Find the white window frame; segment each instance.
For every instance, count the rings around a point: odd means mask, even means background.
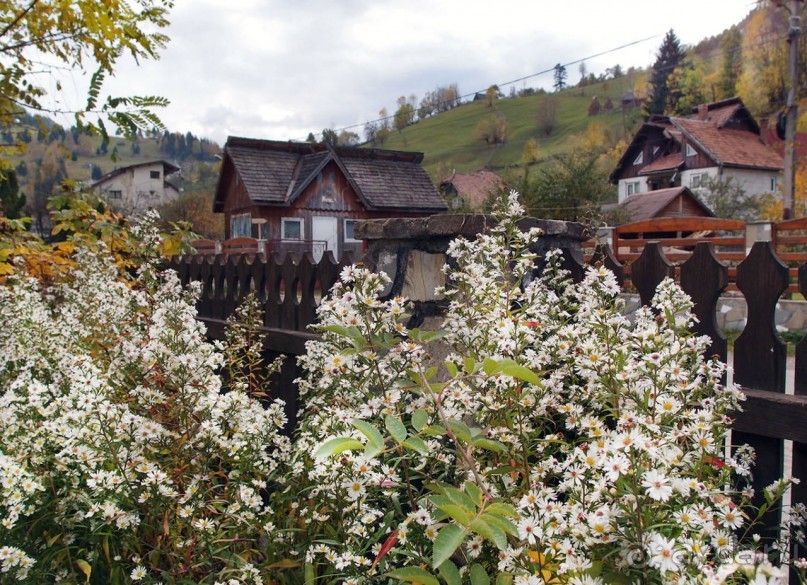
[[[640,193],[640,181],[633,181],[631,182],[627,182],[625,187],[626,195],[627,196]]]
[[[704,183],[709,177],[709,173],[693,173],[690,177],[690,189],[700,189],[704,188]]]
[[[640,151],[640,152],[634,160],[633,163],[634,166],[643,164],[643,151]]]
[[[345,243],[360,243],[362,240],[357,239],[348,237],[348,233],[347,226],[348,222],[355,223],[360,220],[353,218],[345,218],[343,221],[343,229],[344,239],[343,237]],[[354,227],[355,230],[355,224]]]
[[[116,190],[109,190],[108,193],[108,199],[111,200],[122,200],[122,190]]]
[[[771,177],[770,179],[771,193],[776,193],[778,189],[778,183],[779,185],[778,177]]]
[[[303,218],[282,218],[281,223],[281,239],[286,240],[305,240],[305,235],[304,230],[305,226]],[[286,225],[290,224],[295,223],[299,225],[299,237],[295,238],[287,237],[286,232]]]
[[[697,152],[691,144],[687,143],[686,148],[686,156],[688,157],[692,157],[697,155]]]

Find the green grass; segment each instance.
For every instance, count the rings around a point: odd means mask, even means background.
[[[543,136],[537,127],[536,120],[539,102],[546,97],[537,95],[518,98],[505,98],[496,101],[492,109],[483,101],[468,103],[449,111],[421,121],[404,129],[401,133],[393,132],[381,148],[425,152],[424,166],[433,178],[452,169],[462,172],[472,172],[483,168],[500,169],[520,164],[526,142],[535,137],[539,146],[539,156],[543,159],[569,151],[572,136],[584,134],[592,120],[601,123],[613,140],[631,136],[637,122],[637,111],[625,115],[619,110],[589,118],[588,109],[592,99],[596,94],[602,106],[609,97],[617,108],[621,94],[635,85],[637,79],[627,77],[580,88],[573,88],[554,94],[558,99],[558,119],[555,131],[549,136]],[[508,123],[508,139],[505,144],[489,146],[475,136],[477,126],[480,120],[490,115],[504,115]]]

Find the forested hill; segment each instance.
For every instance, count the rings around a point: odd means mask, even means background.
[[[207,197],[212,197],[212,186],[216,182],[210,178],[217,176],[221,147],[209,139],[196,137],[190,132],[185,133],[155,130],[138,136],[133,140],[112,136],[106,143],[100,137],[74,127],[66,128],[43,116],[21,115],[0,136],[9,153],[6,157],[9,166],[15,170],[20,189],[27,199],[22,214],[36,217],[46,211],[48,199],[65,179],[88,183],[117,168],[162,158],[182,168],[183,187],[187,192],[210,191]]]

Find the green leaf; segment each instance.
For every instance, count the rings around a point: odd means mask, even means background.
[[[387,430],[396,442],[400,444],[407,438],[407,431],[403,423],[396,417],[388,414],[385,418],[385,426]]]
[[[314,585],[316,580],[316,575],[315,568],[313,563],[305,563],[304,570],[304,583],[307,585]]]
[[[464,486],[465,492],[471,499],[478,508],[481,508],[483,503],[483,492],[476,484],[471,481],[466,481]]]
[[[464,540],[466,535],[465,530],[454,524],[447,524],[441,528],[436,537],[433,546],[432,567],[439,568],[445,561],[449,559]]]
[[[412,426],[415,430],[419,432],[425,427],[428,422],[429,416],[427,412],[421,409],[414,412],[411,420]]]
[[[434,376],[437,372],[437,368],[436,366],[432,366],[425,372],[424,377],[428,380],[429,380],[434,377]]]
[[[329,325],[321,327],[322,330],[331,332],[341,336],[349,337],[349,333],[348,328],[343,326],[333,324],[335,325]]]
[[[454,363],[450,361],[445,361],[445,365],[451,377],[457,377],[458,371],[457,367]]]
[[[380,432],[370,424],[363,420],[359,419],[353,419],[352,422],[353,426],[363,434],[368,440],[368,444],[365,449],[365,455],[369,458],[374,456],[384,450],[384,439]]]
[[[85,560],[81,559],[76,561],[78,568],[85,574],[86,578],[86,582],[89,584],[92,571],[92,566]]]
[[[516,510],[512,505],[501,502],[495,502],[488,505],[485,509],[486,513],[491,513],[510,518],[516,517]]]
[[[472,358],[468,357],[464,359],[464,367],[465,371],[469,374],[475,374],[479,369],[482,366]]]
[[[537,385],[541,385],[541,379],[535,372],[523,366],[514,363],[503,366],[501,371],[505,374],[526,382]]]
[[[496,578],[496,585],[512,585],[514,579],[511,573],[500,572]]]
[[[413,450],[422,455],[429,455],[429,448],[423,440],[418,437],[409,437],[401,443],[402,445]]]
[[[439,425],[431,425],[422,430],[422,432],[427,435],[432,436],[442,436],[446,434],[446,430],[443,426]]]
[[[502,443],[494,440],[488,439],[482,436],[474,437],[471,442],[473,446],[495,452],[503,452],[507,450],[507,447]]]
[[[470,522],[469,527],[475,532],[494,543],[500,550],[506,549],[507,543],[506,534],[498,527],[481,518],[475,518]]]
[[[475,509],[475,505],[472,499],[467,495],[453,486],[443,485],[442,488],[443,493],[454,503],[461,505],[467,508],[470,511]]]
[[[497,527],[504,532],[513,536],[517,536],[518,532],[517,527],[509,520],[499,515],[486,512],[480,516],[480,518]]]
[[[470,566],[470,579],[471,585],[490,585],[490,579],[484,568],[479,564],[476,563]]]
[[[490,376],[499,373],[501,370],[502,366],[501,362],[488,357],[483,362],[483,369],[486,374]]]
[[[438,508],[443,511],[460,524],[464,526],[469,526],[474,515],[466,508],[457,504],[445,503],[447,504],[439,505],[435,504]],[[434,498],[432,500],[434,503]]]
[[[357,440],[350,438],[338,437],[327,441],[315,452],[314,457],[317,458],[322,458],[349,450],[359,450],[364,448],[363,444]]]
[[[434,575],[418,567],[402,567],[387,574],[387,576],[403,581],[413,583],[420,583],[424,585],[440,585],[439,581]]]
[[[458,570],[452,561],[448,560],[439,566],[438,571],[447,585],[461,585],[461,576]]]
[[[449,420],[448,424],[457,439],[466,443],[470,443],[472,439],[471,432],[467,425],[463,422],[459,420]]]

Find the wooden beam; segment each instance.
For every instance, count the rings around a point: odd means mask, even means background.
[[[265,327],[260,329],[268,334],[265,345],[265,349],[279,353],[301,355],[305,353],[305,342],[311,340],[316,340],[320,337],[313,333],[293,331],[281,329]],[[200,317],[198,318],[207,326],[208,334],[212,339],[225,340],[225,320]]]
[[[789,395],[773,392],[748,389],[742,389],[747,399],[742,405],[743,411],[732,413],[735,420],[732,428],[746,432],[778,439],[788,439],[807,444],[807,427],[804,423],[807,418],[807,396],[799,396]]]

